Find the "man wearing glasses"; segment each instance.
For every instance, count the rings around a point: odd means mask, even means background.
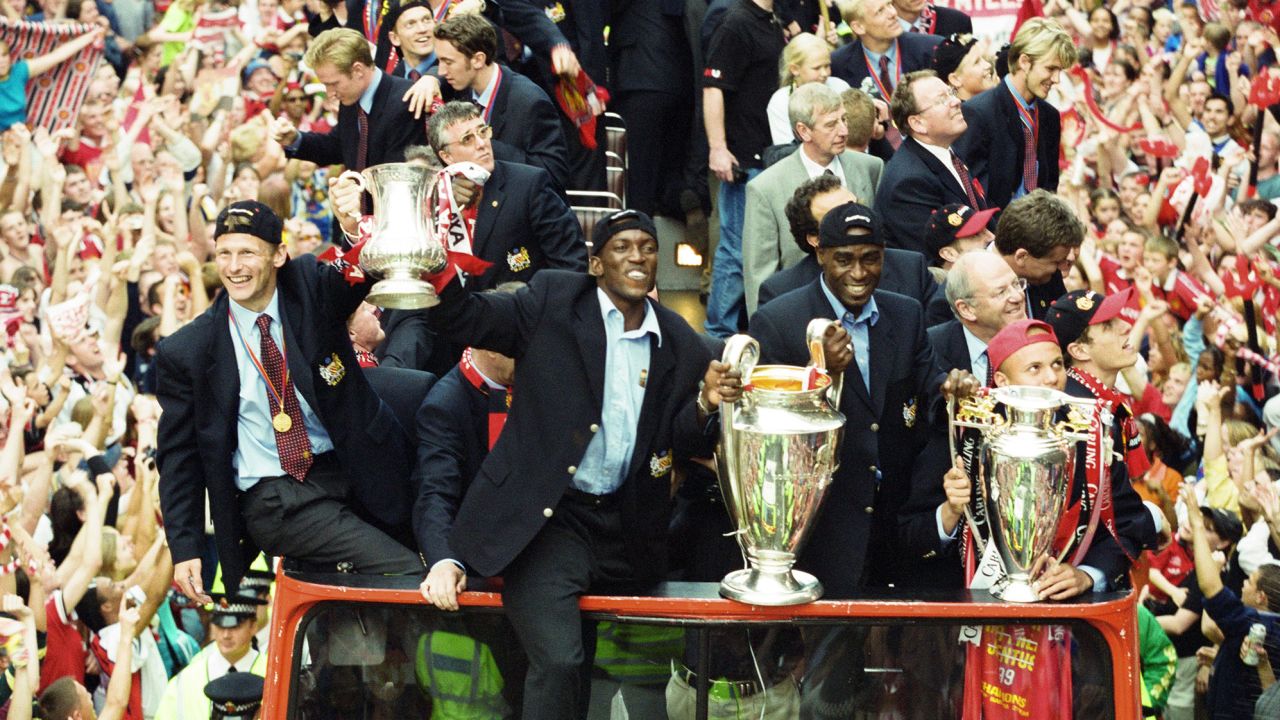
[[[967,128],[960,101],[951,88],[930,69],[909,73],[894,91],[890,109],[896,125],[904,137],[902,144],[886,166],[875,198],[875,209],[883,219],[886,244],[890,247],[913,250],[927,255],[926,226],[934,209],[952,203],[961,203],[980,211],[987,208],[983,190],[951,147]]]
[[[493,127],[485,123],[479,108],[472,103],[457,101],[446,104],[428,123],[428,140],[445,165],[472,161],[491,175],[469,198],[463,213],[472,232],[471,253],[493,264],[484,274],[466,285],[473,291],[487,290],[509,281],[528,282],[535,272],[545,268],[557,268],[582,272],[587,269],[587,252],[580,225],[569,208],[558,194],[546,169],[494,159]]]
[[[979,250],[960,255],[948,273],[945,288],[948,303],[956,319],[928,328],[929,340],[941,370],[961,369],[970,372],[991,387],[995,369],[988,360],[987,347],[993,337],[1008,324],[1026,318],[1025,295],[1026,281],[1018,277],[1003,259],[993,251]]]

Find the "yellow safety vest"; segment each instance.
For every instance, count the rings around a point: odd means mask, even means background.
[[[415,661],[415,671],[420,688],[429,695],[432,701],[431,720],[501,720],[509,710],[502,696],[504,682],[489,646],[467,635],[437,630],[419,637]]]
[[[204,720],[210,717],[212,709],[211,702],[204,693],[204,688],[215,677],[210,677],[208,663],[213,654],[218,653],[217,644],[211,644],[203,649],[192,659],[191,663],[168,682],[155,716],[153,720]],[[260,651],[248,670],[254,674],[264,678],[267,661],[267,653]]]
[[[647,625],[608,622],[601,622],[598,626],[595,659],[595,666],[605,672],[611,679],[624,684],[647,685],[665,685],[670,678],[672,661],[681,662],[684,650],[684,629],[673,626]]]

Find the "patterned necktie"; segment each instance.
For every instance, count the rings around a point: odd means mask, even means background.
[[[969,206],[975,210],[982,209],[979,204],[974,189],[972,181],[966,166],[953,149],[950,153],[953,166],[961,179],[961,183],[965,191],[968,198]]]
[[[890,102],[895,86],[894,80],[890,72],[889,60],[886,55],[881,55],[879,62],[879,75],[882,86],[890,97],[882,98],[886,103]],[[895,150],[901,145],[902,135],[891,120],[885,128],[885,138]]]
[[[272,420],[282,469],[291,476],[300,481],[304,480],[313,462],[312,447],[304,425],[300,404],[292,382],[285,378],[284,358],[270,334],[271,318],[268,314],[258,315],[256,323],[261,336],[261,361],[269,382],[276,390],[268,391],[268,404],[273,416]],[[287,418],[287,430],[280,431],[275,419],[282,412]],[[277,400],[276,391],[283,400],[283,409]]]
[[[1037,153],[1035,133],[1023,122],[1024,146],[1023,184],[1027,194],[1036,189],[1038,184],[1037,169]]]
[[[356,164],[355,171],[363,171],[367,166],[369,125],[367,113],[361,107],[357,106],[358,120],[358,142]]]
[[[987,368],[985,382],[985,387],[990,388],[994,387],[994,369],[990,360],[990,356],[986,350],[983,350],[982,357],[986,360]]]

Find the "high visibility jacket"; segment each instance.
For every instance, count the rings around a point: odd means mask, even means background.
[[[665,685],[670,677],[672,660],[680,661],[684,651],[684,630],[674,626],[644,625],[607,622],[601,622],[598,626],[595,659],[595,666],[603,670],[611,679],[624,684]]]
[[[205,686],[211,681],[218,678],[210,675],[209,664],[210,657],[219,652],[216,644],[211,644],[200,651],[184,669],[169,681],[162,698],[154,720],[204,720],[211,716],[211,703],[204,693]],[[267,661],[267,653],[260,652],[248,670],[254,674],[264,678]]]
[[[499,720],[507,714],[508,708],[502,696],[504,682],[489,646],[467,635],[439,630],[420,636],[415,657],[415,671],[420,688],[432,699],[431,720]]]

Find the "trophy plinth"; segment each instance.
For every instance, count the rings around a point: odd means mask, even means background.
[[[429,283],[416,277],[412,277],[410,272],[397,270],[393,270],[388,276],[374,284],[366,298],[368,303],[382,307],[400,309],[420,309],[433,307],[439,304],[439,298],[433,286]]]

